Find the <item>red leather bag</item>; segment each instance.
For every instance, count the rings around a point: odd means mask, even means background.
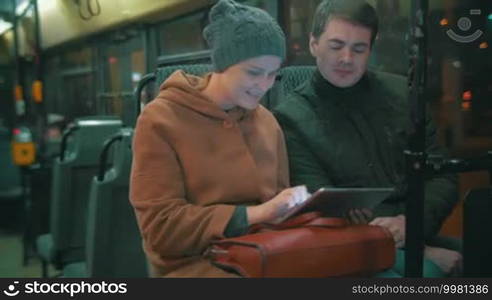
[[[395,247],[391,234],[385,229],[379,226],[361,225],[350,225],[342,218],[322,218],[318,212],[306,213],[277,225],[270,225],[264,224],[252,227],[247,235],[215,241],[211,245],[206,254],[212,259],[212,263],[224,269],[236,272],[245,277],[317,277],[368,276],[392,267],[395,259]]]

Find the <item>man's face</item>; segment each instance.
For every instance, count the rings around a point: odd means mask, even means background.
[[[335,18],[327,22],[325,29],[317,40],[311,35],[310,42],[310,49],[311,53],[316,59],[317,66],[324,78],[335,86],[342,88],[350,87],[356,84],[366,71],[371,49],[371,29],[366,27],[354,24],[340,18]]]

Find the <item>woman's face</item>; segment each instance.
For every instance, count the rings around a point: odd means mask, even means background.
[[[221,73],[217,73],[222,89],[225,94],[223,99],[226,99],[221,104],[222,108],[227,109],[237,106],[249,110],[255,109],[258,105],[260,100],[263,96],[272,86],[282,61],[279,57],[270,55],[264,55],[245,60],[229,67]]]

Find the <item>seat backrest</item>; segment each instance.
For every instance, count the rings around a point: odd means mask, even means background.
[[[175,65],[163,67],[158,68],[155,72],[156,78],[157,88],[173,73],[177,70],[183,70],[187,73],[199,76],[211,71],[211,66],[206,64],[190,64],[188,65]]]
[[[122,127],[122,122],[115,117],[97,116],[77,119],[74,125],[76,129],[72,134],[69,144],[63,154],[64,158],[58,157],[54,162],[53,169],[50,220],[50,231],[53,237],[54,249],[59,264],[63,264],[84,259],[84,251],[87,207],[90,183],[93,177],[97,172],[99,153],[105,140]]]
[[[273,86],[264,96],[260,103],[268,109],[273,108],[283,98],[285,94],[293,90],[298,85],[309,78],[315,70],[315,66],[293,66],[281,69]],[[155,73],[157,85],[158,87],[163,82],[176,70],[180,69],[190,74],[197,75],[202,75],[211,71],[211,66],[206,64],[192,64],[190,65],[175,65],[158,68]]]
[[[265,96],[262,102],[263,105],[270,110],[271,110],[281,102],[291,92],[298,86],[310,78],[314,72],[316,68],[315,66],[287,66],[289,67],[282,68],[279,72],[275,83]]]
[[[92,277],[120,278],[125,277],[148,277],[146,259],[142,247],[142,242],[134,211],[129,200],[129,182],[132,159],[132,152],[131,147],[133,132],[132,128],[123,128],[113,137],[117,139],[111,146],[114,151],[112,167],[104,173],[104,178],[93,177],[89,202],[87,221],[86,244],[86,254],[87,276]]]

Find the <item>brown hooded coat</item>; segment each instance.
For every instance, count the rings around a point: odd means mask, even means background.
[[[288,167],[284,139],[280,128],[271,113],[261,106],[252,111],[237,109],[226,112],[200,92],[208,83],[210,76],[202,78],[176,71],[161,85],[158,97],[145,107],[137,122],[133,147],[134,152],[130,189],[130,198],[135,210],[146,253],[154,276],[177,277],[229,277],[236,276],[214,266],[202,256],[212,240],[224,238],[223,233],[237,204],[257,204],[269,200],[288,185]]]

